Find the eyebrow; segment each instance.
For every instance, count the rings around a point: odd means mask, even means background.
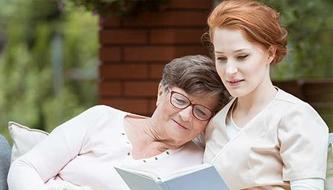
[[[248,51],[248,49],[239,49],[235,51],[232,52],[236,53],[244,51]],[[215,53],[218,53],[223,54],[225,52],[215,51]]]

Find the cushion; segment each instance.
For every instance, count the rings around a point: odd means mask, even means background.
[[[8,127],[10,135],[13,141],[12,153],[11,158],[11,162],[12,162],[19,157],[33,148],[37,143],[41,142],[44,138],[48,136],[48,133],[44,131],[36,129],[30,129],[30,128],[15,122],[10,121],[8,124]]]

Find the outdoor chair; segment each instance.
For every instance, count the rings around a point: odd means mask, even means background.
[[[0,136],[0,190],[8,190],[7,183],[7,176],[10,164],[11,150],[11,149],[6,139],[1,135]]]

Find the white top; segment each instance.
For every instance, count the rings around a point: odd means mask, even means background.
[[[130,114],[112,108],[107,106],[96,106],[91,108],[56,128],[52,132],[48,137],[29,152],[15,161],[11,166],[8,178],[8,182],[10,190],[47,190],[48,184],[64,181],[81,186],[87,186],[95,190],[127,190],[128,188],[117,173],[113,167],[116,164],[136,164],[140,167],[144,167],[153,170],[158,171],[162,174],[186,167],[202,163],[203,150],[193,143],[189,143],[185,145],[180,149],[174,150],[168,150],[154,157],[146,159],[134,160],[131,155],[132,147],[128,139],[124,130],[124,117]]]
[[[238,134],[240,132],[241,128],[237,126],[235,122],[234,123],[232,115],[232,111],[234,107],[233,105],[232,107],[227,117],[226,118],[226,131],[229,139],[231,139],[235,138]],[[234,105],[236,104],[232,104]]]
[[[206,148],[203,161],[212,163],[223,177],[227,184],[232,189],[241,189],[261,186],[270,189],[290,189],[289,181],[294,181],[302,179],[315,178],[325,179],[328,141],[328,129],[325,123],[311,106],[297,98],[278,88],[278,93],[272,101],[259,113],[244,126],[234,138],[230,138],[227,131],[226,122],[227,115],[235,99],[228,103],[211,121],[206,131]]]

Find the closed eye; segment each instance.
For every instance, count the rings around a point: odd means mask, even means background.
[[[189,103],[186,101],[186,100],[178,98],[174,98],[175,103],[177,103],[179,105],[185,105]]]
[[[227,61],[227,58],[225,57],[217,57],[218,62],[222,62],[223,63]]]
[[[249,55],[245,54],[247,55],[243,55],[237,56],[237,60],[241,60],[241,61],[246,59]]]
[[[195,111],[197,115],[198,115],[202,117],[206,117],[208,115],[205,111],[198,109],[195,110]]]

